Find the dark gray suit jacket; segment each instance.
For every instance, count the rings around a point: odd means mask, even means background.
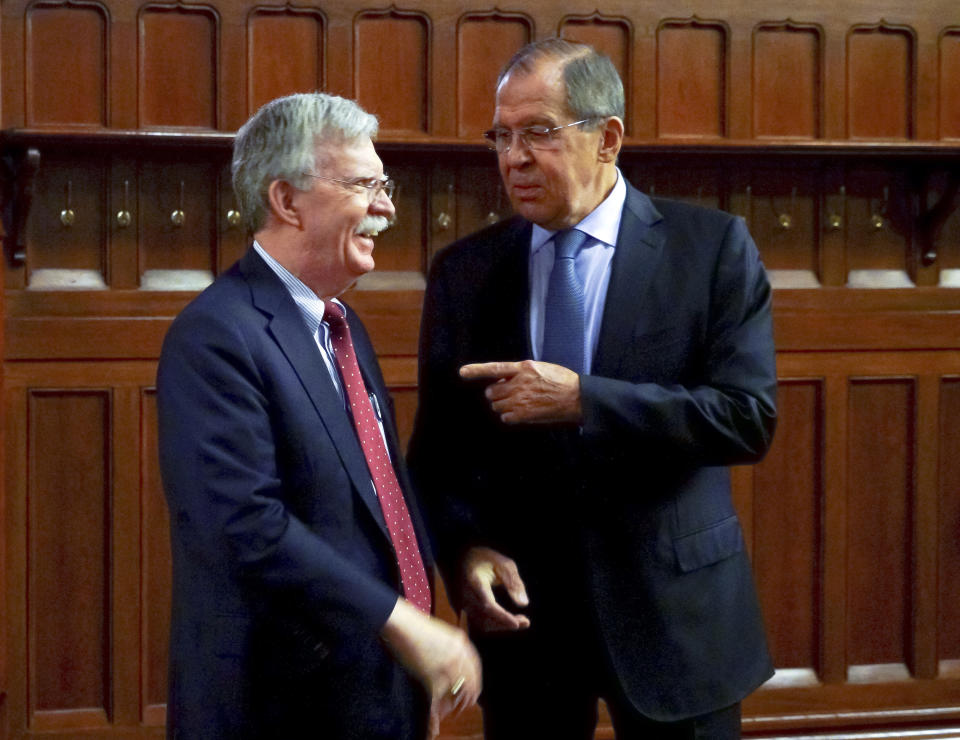
[[[426,293],[421,340],[420,404],[408,458],[433,524],[440,567],[448,575],[465,546],[491,545],[517,560],[540,625],[559,619],[566,598],[586,605],[610,655],[618,681],[639,711],[656,720],[671,721],[719,709],[739,700],[772,674],[741,528],[732,503],[727,465],[758,461],[768,449],[775,425],[775,366],[771,324],[771,290],[758,254],[743,222],[729,214],[647,196],[629,186],[591,375],[580,377],[584,418],[581,429],[504,426],[489,409],[480,385],[460,381],[456,370],[464,363],[530,358],[528,260],[531,225],[519,217],[502,222],[450,246],[434,259]]]

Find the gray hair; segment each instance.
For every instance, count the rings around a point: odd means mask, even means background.
[[[562,75],[566,90],[567,105],[576,119],[604,119],[615,116],[623,120],[625,116],[625,100],[623,84],[617,71],[610,59],[589,45],[555,37],[528,44],[516,52],[501,72],[497,82],[498,86],[509,73],[516,71],[524,75],[532,72],[542,60],[562,62]]]
[[[378,128],[377,118],[366,112],[354,101],[323,93],[318,92],[296,94],[278,98],[262,106],[237,132],[233,146],[232,171],[233,188],[246,226],[250,233],[256,233],[264,226],[269,209],[267,195],[270,182],[283,179],[301,191],[307,189],[310,178],[303,173],[314,171],[317,164],[317,146],[324,144],[341,144],[367,137],[375,139]]]

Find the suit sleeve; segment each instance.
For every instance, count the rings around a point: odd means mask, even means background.
[[[300,606],[317,625],[335,634],[342,624],[363,625],[378,632],[394,605],[398,595],[388,586],[367,574],[290,512],[284,502],[289,494],[278,470],[276,437],[286,429],[269,402],[270,384],[277,380],[262,376],[250,350],[253,343],[237,325],[208,311],[181,315],[170,330],[162,351],[157,382],[161,471],[175,529],[208,567],[225,570],[250,585],[250,593],[284,595]]]
[[[725,465],[755,462],[764,455],[772,439],[776,421],[775,397],[776,379],[771,310],[771,290],[759,254],[741,219],[731,219],[721,242],[710,279],[707,315],[693,382],[638,382],[594,376],[581,376],[584,437],[595,444],[637,448],[637,444],[651,446],[665,454],[693,465]]]

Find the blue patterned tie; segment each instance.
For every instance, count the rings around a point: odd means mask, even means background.
[[[573,228],[554,234],[555,260],[550,276],[545,306],[542,359],[568,368],[580,374],[584,369],[585,321],[584,314],[584,292],[575,270],[575,257],[588,236],[584,233]]]

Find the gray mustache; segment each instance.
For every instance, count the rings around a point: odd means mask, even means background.
[[[368,216],[364,217],[355,230],[357,234],[364,233],[383,232],[391,225],[389,220],[385,217],[381,216]]]

